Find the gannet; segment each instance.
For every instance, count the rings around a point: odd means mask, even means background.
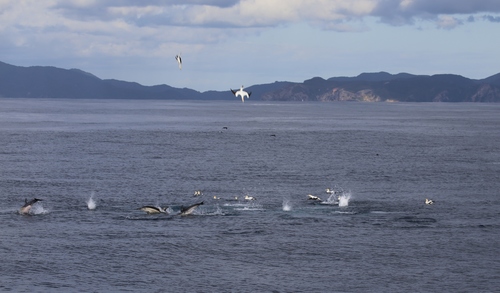
[[[321,199],[317,196],[313,196],[315,195],[308,194],[307,197],[308,195],[308,200],[316,200],[321,201]]]
[[[181,55],[179,52],[179,55],[176,55],[175,58],[178,63],[179,68],[181,71],[182,67],[182,62]]]
[[[335,192],[335,190],[328,188],[324,191],[326,191],[326,193],[330,194],[334,194]]]
[[[434,201],[430,199],[425,198],[427,199],[425,199],[425,204],[430,205],[434,204]]]
[[[236,91],[231,89],[231,92],[237,97],[239,95],[241,96],[242,102],[244,102],[244,98],[247,97],[247,99],[251,96],[251,92],[247,92],[243,90],[244,88],[243,84],[240,89],[241,90]]]

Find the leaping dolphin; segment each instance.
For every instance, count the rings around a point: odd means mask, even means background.
[[[182,207],[181,210],[180,215],[183,216],[191,214],[199,205],[203,205],[203,202],[198,202],[200,203],[197,203],[187,207]]]
[[[28,214],[30,211],[32,207],[36,202],[41,201],[43,200],[35,198],[27,202],[27,199],[25,199],[25,204],[20,208],[19,213],[22,214]]]
[[[165,213],[167,212],[167,208],[169,207],[162,208],[160,207],[150,206],[144,206],[138,209],[141,210],[147,213],[148,214]]]
[[[251,92],[247,92],[242,89],[244,89],[243,84],[240,89],[241,90],[236,91],[231,89],[231,91],[237,98],[239,94],[240,95],[242,100],[243,103],[244,101],[245,96],[247,99],[251,96]]]

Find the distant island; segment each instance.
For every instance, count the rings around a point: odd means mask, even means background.
[[[355,77],[334,77],[327,79],[316,77],[300,83],[284,81],[250,86],[245,89],[252,92],[252,100],[277,101],[319,101],[324,102],[337,101],[384,102],[500,102],[500,73],[484,79],[476,80],[453,74],[425,75],[415,75],[406,73],[392,74],[385,72],[363,73]],[[128,82],[111,79],[101,79],[91,74],[78,69],[64,69],[47,66],[20,67],[0,62],[0,97],[9,98],[119,99],[151,99],[174,100],[234,100],[234,96],[229,91],[211,91],[201,92],[186,88],[175,88],[167,85],[145,86],[132,82]]]

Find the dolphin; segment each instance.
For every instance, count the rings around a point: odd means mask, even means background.
[[[167,208],[169,207],[162,208],[160,207],[150,206],[144,206],[138,209],[141,210],[147,213],[148,214],[165,213],[167,212]]]
[[[200,203],[196,203],[187,207],[182,207],[181,210],[180,214],[181,216],[190,215],[199,205],[203,205],[203,202],[198,202]]]
[[[42,199],[35,198],[27,202],[27,199],[25,199],[25,204],[20,208],[19,213],[22,214],[28,214],[30,211],[33,205],[34,204],[39,201],[42,201]]]

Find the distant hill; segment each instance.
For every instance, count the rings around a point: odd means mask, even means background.
[[[76,69],[71,69],[67,70],[53,67],[43,67],[39,66],[27,67],[19,67],[0,62],[0,96],[4,97],[41,98],[56,98],[115,99],[200,99],[201,97],[199,92],[189,89],[180,89],[171,87],[167,85],[149,86],[144,86],[137,83],[114,80],[103,80],[89,73]]]
[[[383,101],[422,102],[500,102],[500,73],[481,80],[473,80],[457,75],[447,74],[427,76],[423,75],[414,75],[406,73],[392,74],[385,72],[377,73],[363,73],[355,77],[334,77],[327,79],[315,77],[300,83],[296,83],[284,81],[250,86],[245,89],[252,92],[251,100],[284,101],[366,101],[370,102]],[[96,99],[160,99],[195,100],[235,100],[230,91],[212,91],[200,92],[185,88],[175,88],[167,85],[145,86],[132,82],[128,82],[111,79],[101,79],[91,74],[78,69],[62,69],[54,67],[33,66],[29,67],[20,67],[0,62],[0,97],[21,98],[55,98]]]
[[[267,93],[260,98],[264,100],[324,101],[368,101],[372,102],[381,101],[424,102],[500,102],[500,74],[481,80],[473,80],[461,76],[448,74],[428,76],[403,73],[394,75],[384,72],[378,73],[363,73],[356,77],[337,77],[326,80],[318,77],[299,83],[291,84],[275,91]]]

